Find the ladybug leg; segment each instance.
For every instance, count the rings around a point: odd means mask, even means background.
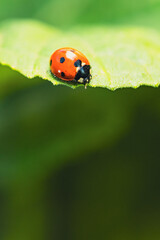
[[[84,88],[87,89],[87,84],[88,83],[84,84]]]

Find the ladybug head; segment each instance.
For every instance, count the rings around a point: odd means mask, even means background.
[[[90,82],[91,78],[90,69],[91,69],[90,65],[85,65],[79,69],[75,77],[75,79],[76,81],[84,84],[85,85]]]

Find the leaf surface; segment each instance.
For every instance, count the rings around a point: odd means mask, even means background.
[[[158,86],[160,83],[160,72],[159,68],[160,62],[160,34],[155,30],[140,28],[112,27],[100,26],[92,27],[90,26],[73,28],[68,31],[62,31],[37,21],[30,20],[4,21],[0,26],[0,64],[7,65],[29,78],[33,78],[37,76],[51,81],[54,85],[63,84],[73,87],[75,87],[75,85],[61,81],[55,78],[50,74],[49,63],[50,55],[58,48],[68,46],[78,49],[84,53],[90,61],[92,68],[92,79],[89,85],[93,87],[105,87],[112,90],[125,87],[138,87],[142,85]]]

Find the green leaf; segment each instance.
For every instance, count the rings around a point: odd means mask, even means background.
[[[80,50],[87,56],[90,61],[92,68],[92,75],[93,77],[89,85],[93,87],[105,87],[109,89],[114,89],[126,87],[133,87],[135,88],[141,85],[159,86],[160,82],[160,72],[159,68],[160,62],[160,35],[157,31],[143,28],[111,27],[100,26],[94,27],[89,26],[83,27],[78,27],[66,32],[64,32],[36,21],[30,20],[17,21],[8,21],[1,24],[0,29],[0,62],[5,65],[7,65],[29,78],[33,78],[37,76],[51,81],[54,85],[63,84],[74,87],[74,85],[56,79],[50,74],[49,65],[49,59],[52,52],[61,47],[70,46]]]

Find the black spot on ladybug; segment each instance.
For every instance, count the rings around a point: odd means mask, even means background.
[[[65,58],[63,57],[60,58],[60,63],[63,63],[65,60]]]
[[[50,60],[50,67],[52,64],[52,60]]]
[[[74,64],[75,67],[81,67],[82,61],[78,59]]]
[[[64,72],[61,72],[61,76],[64,77],[65,77],[65,76]]]

